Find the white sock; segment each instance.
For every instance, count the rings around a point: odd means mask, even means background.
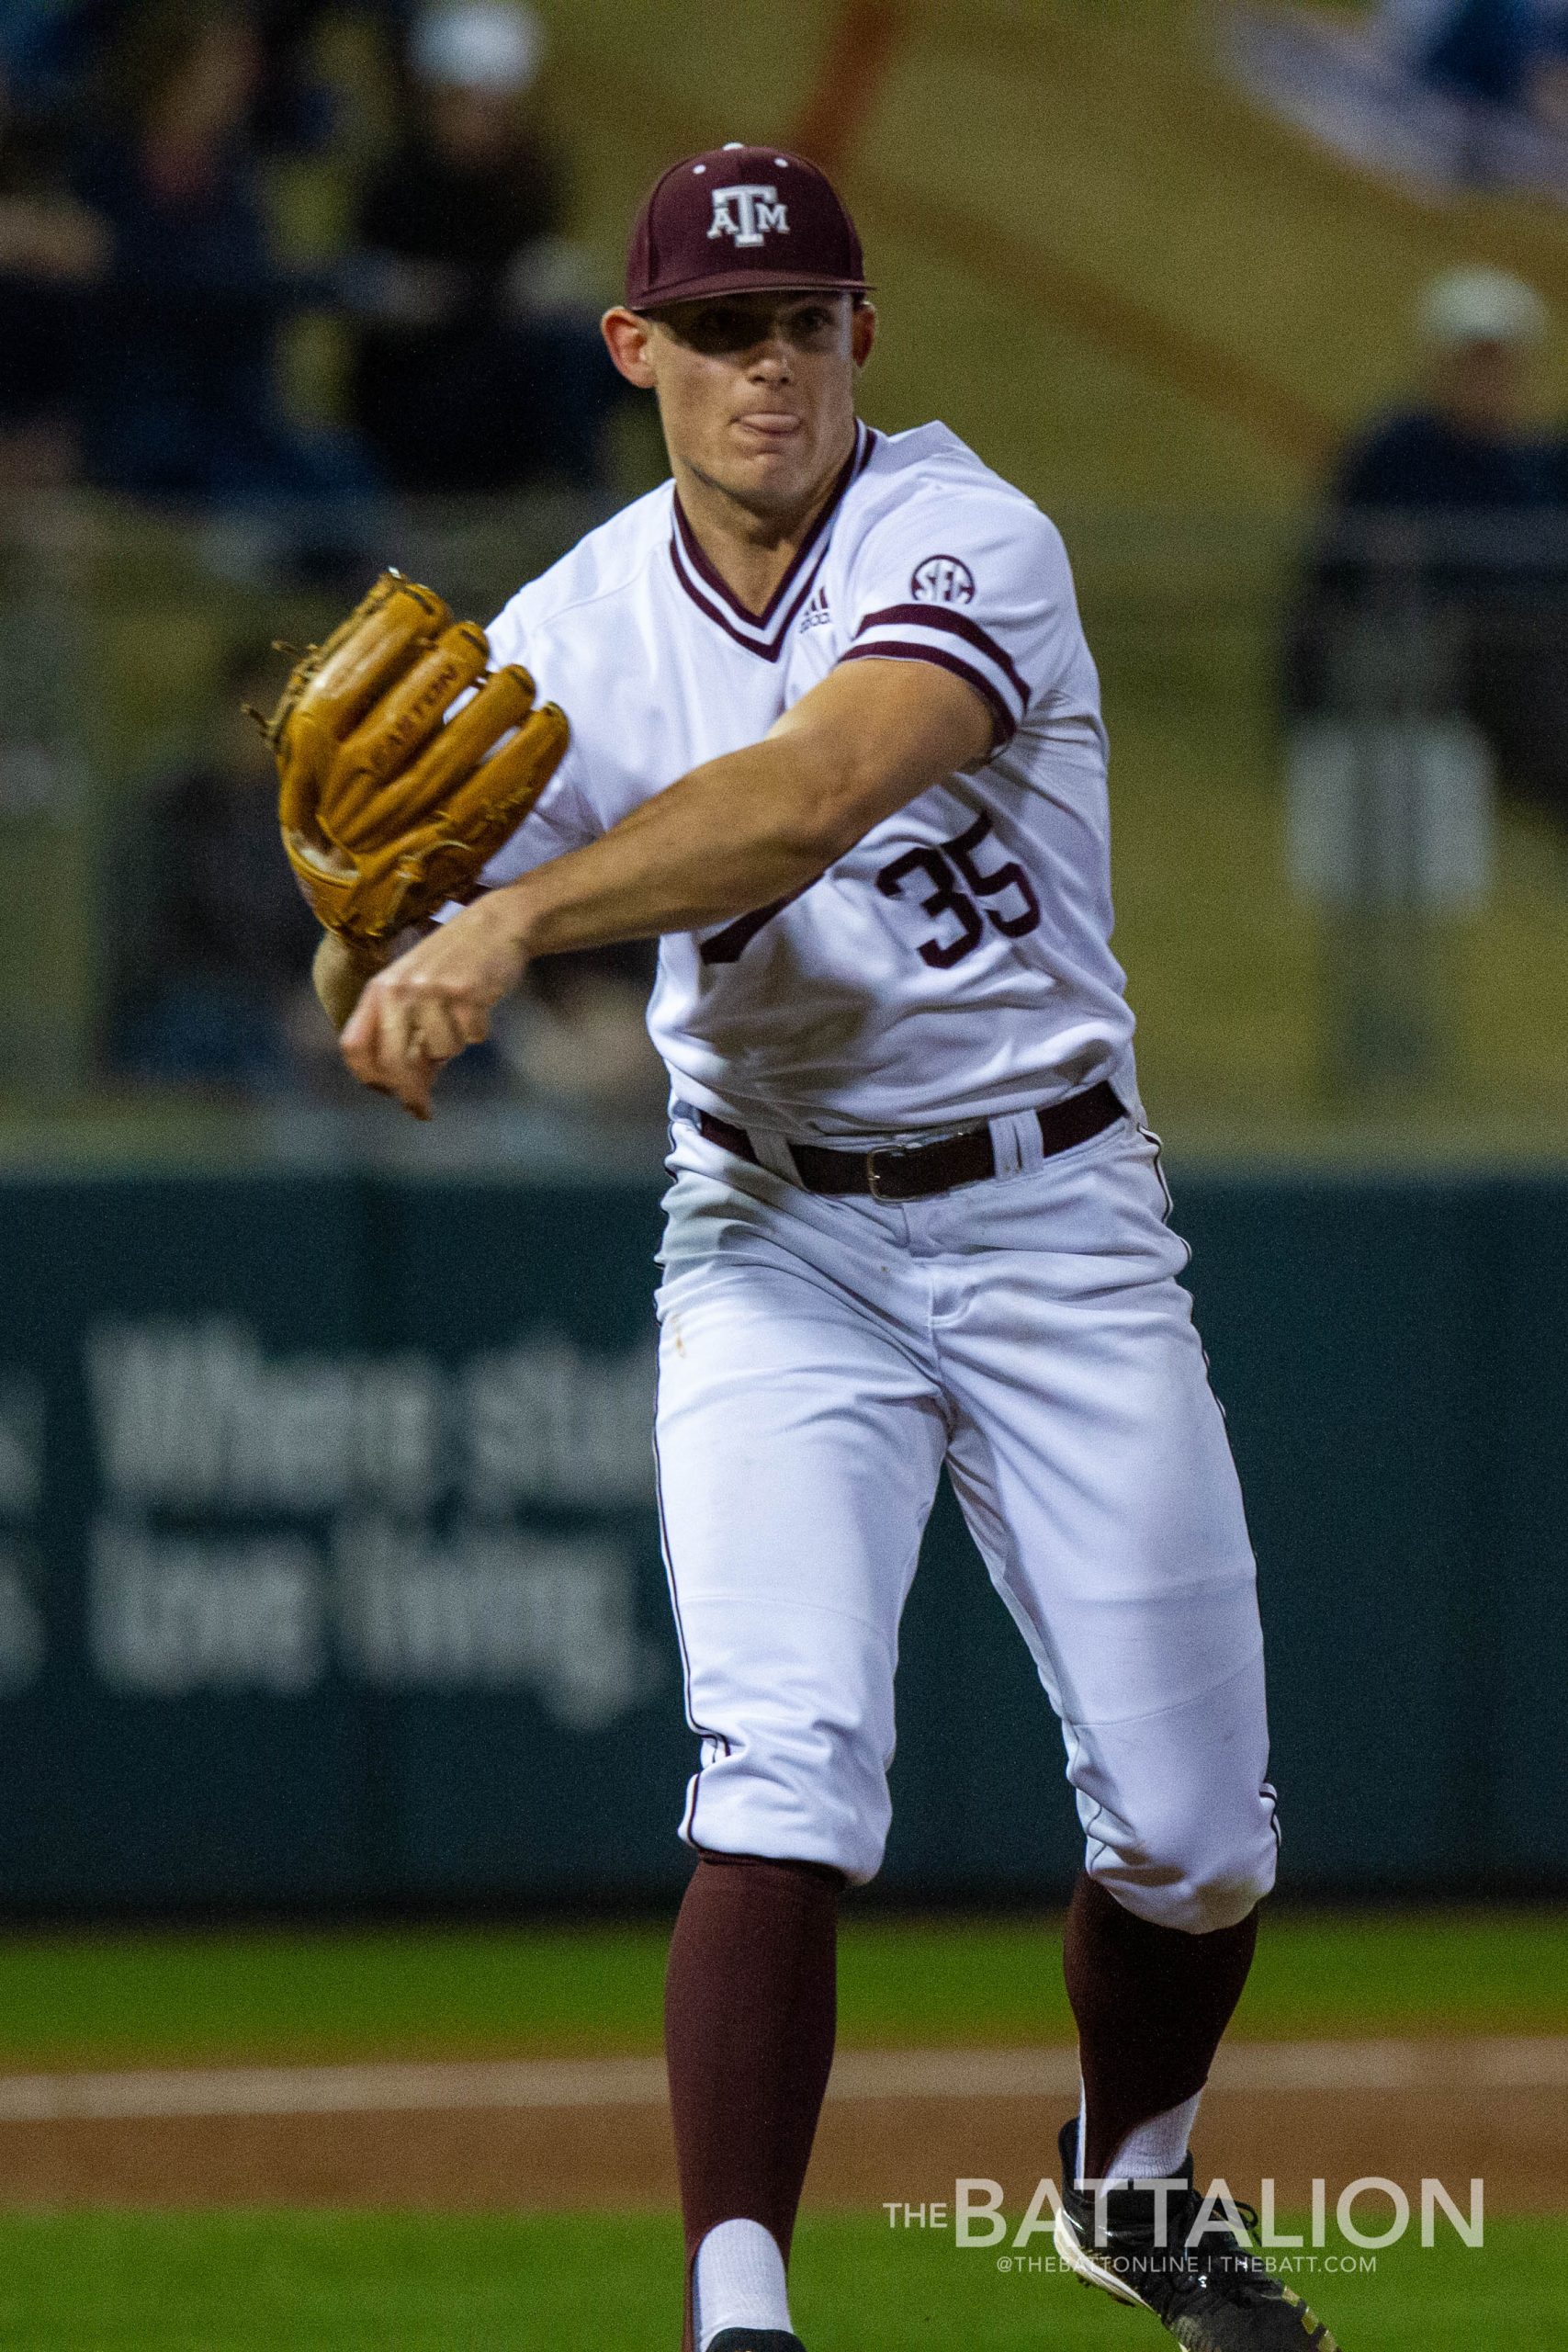
[[[1104,2177],[1112,2180],[1151,2180],[1173,2176],[1184,2163],[1201,2104],[1200,2094],[1139,2124],[1121,2143]],[[1080,2093],[1077,2184],[1081,2186],[1086,2177],[1083,2167],[1083,2150],[1087,2143],[1087,2098]]]
[[[726,2329],[740,2326],[764,2331],[791,2332],[784,2262],[777,2244],[762,2224],[738,2218],[718,2224],[705,2236],[697,2253],[694,2279],[694,2306],[699,2352],[705,2352],[715,2336]]]

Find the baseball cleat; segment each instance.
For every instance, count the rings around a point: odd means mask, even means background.
[[[757,2331],[742,2326],[724,2330],[709,2344],[708,2352],[805,2352],[805,2347],[794,2334],[779,2331]]]
[[[1163,2232],[1156,2226],[1159,2199],[1152,2188],[1108,2191],[1103,2200],[1103,2226],[1097,2229],[1096,2198],[1076,2186],[1077,2123],[1075,2118],[1062,2131],[1063,2202],[1053,2230],[1058,2257],[1083,2283],[1102,2289],[1122,2302],[1147,2309],[1190,2352],[1339,2352],[1335,2338],[1300,2298],[1271,2275],[1263,2260],[1226,2219],[1213,2215],[1189,2244],[1204,2200],[1194,2187],[1190,2155],[1166,2197],[1168,2218]],[[1238,2207],[1250,2227],[1256,2221],[1249,2209]]]

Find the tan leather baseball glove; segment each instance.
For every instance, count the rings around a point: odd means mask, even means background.
[[[512,664],[486,676],[491,653],[484,631],[472,623],[453,624],[449,609],[433,592],[388,571],[323,645],[308,649],[292,672],[275,712],[262,722],[279,770],[279,822],[289,862],[320,922],[364,971],[384,964],[400,932],[426,921],[442,904],[471,895],[483,865],[525,819],[562,757],[570,739],[568,721],[553,703],[536,707],[534,683],[525,669]],[[478,684],[460,711],[447,718],[452,703]]]

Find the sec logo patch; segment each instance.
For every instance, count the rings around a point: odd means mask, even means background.
[[[966,605],[974,600],[976,585],[972,572],[961,560],[950,555],[937,554],[919,562],[911,575],[910,593],[916,600],[952,605]]]

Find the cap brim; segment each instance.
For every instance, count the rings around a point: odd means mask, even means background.
[[[656,297],[634,302],[628,298],[628,306],[641,312],[651,312],[710,296],[750,292],[772,293],[827,291],[866,294],[875,289],[870,280],[809,273],[770,275],[753,269],[721,271],[706,274],[659,290]]]

